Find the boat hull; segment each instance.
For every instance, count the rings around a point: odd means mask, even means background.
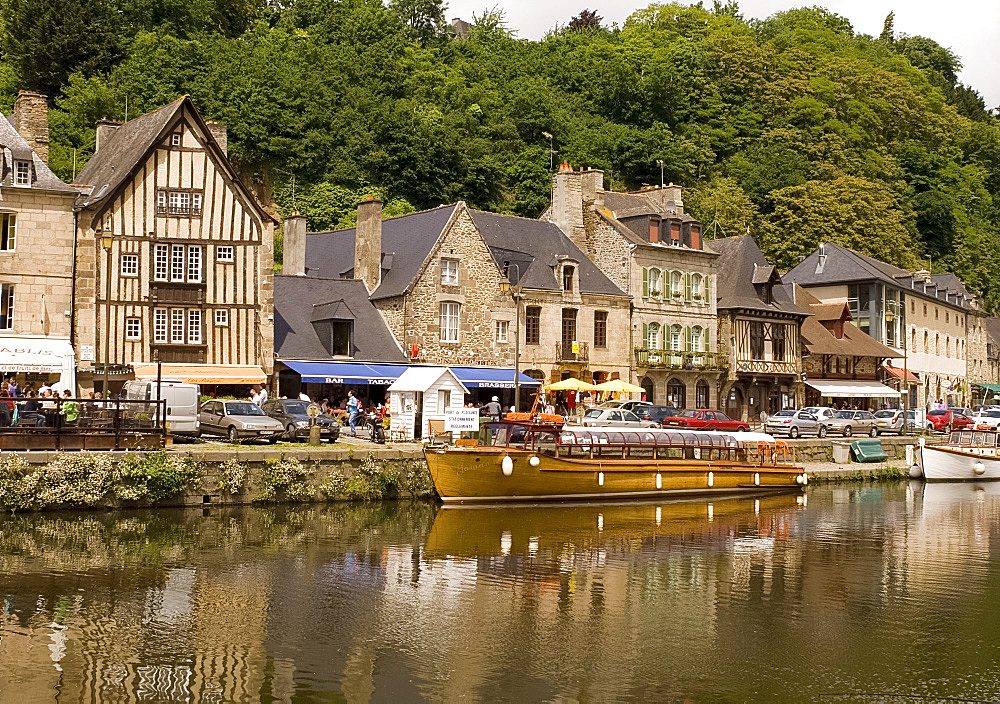
[[[977,481],[1000,480],[1000,459],[971,449],[961,450],[943,446],[930,446],[924,445],[920,451],[922,473],[925,481]],[[977,473],[977,468],[983,470]]]
[[[593,500],[734,494],[767,491],[799,491],[807,481],[802,466],[792,465],[758,466],[738,463],[658,460],[639,464],[627,461],[578,460],[555,457],[507,448],[503,450],[451,448],[425,450],[425,457],[438,493],[444,503],[507,501],[542,501]],[[509,474],[504,471],[505,458],[509,459]]]

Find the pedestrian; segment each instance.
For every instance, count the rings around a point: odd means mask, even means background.
[[[352,437],[356,437],[356,425],[359,412],[359,404],[358,400],[354,395],[352,390],[348,392],[347,408],[349,415],[348,419]]]
[[[312,400],[304,389],[300,389],[299,400],[309,403],[313,402]]]
[[[76,402],[72,400],[72,395],[69,389],[64,390],[64,399],[61,404],[61,412],[63,416],[65,424],[75,424],[79,416],[80,411],[79,406]]]
[[[501,412],[501,407],[497,396],[493,396],[490,402],[486,404],[486,414],[495,420],[499,420]]]

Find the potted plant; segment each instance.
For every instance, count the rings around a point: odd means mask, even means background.
[[[681,292],[679,291],[673,291],[672,293],[672,297],[676,299],[679,299],[681,296]]]
[[[652,298],[659,298],[662,292],[658,289],[653,289],[649,291],[651,299]]]

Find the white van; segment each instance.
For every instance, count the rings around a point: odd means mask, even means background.
[[[160,383],[160,395],[157,394],[157,381],[153,379],[139,379],[126,382],[124,389],[125,398],[130,401],[147,401],[161,398],[166,401],[166,421],[169,432],[176,435],[198,436],[200,431],[199,413],[200,409],[200,390],[199,385],[171,379],[162,379]]]

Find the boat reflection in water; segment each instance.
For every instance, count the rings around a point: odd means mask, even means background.
[[[720,548],[740,549],[741,544],[773,540],[775,535],[788,536],[791,512],[806,505],[805,495],[769,494],[754,496],[721,497],[710,501],[702,500],[541,505],[535,504],[516,504],[441,506],[425,544],[426,559],[477,558],[516,555],[558,555],[591,547],[614,546],[655,547],[658,540],[696,539],[703,547],[706,541],[718,540]]]

